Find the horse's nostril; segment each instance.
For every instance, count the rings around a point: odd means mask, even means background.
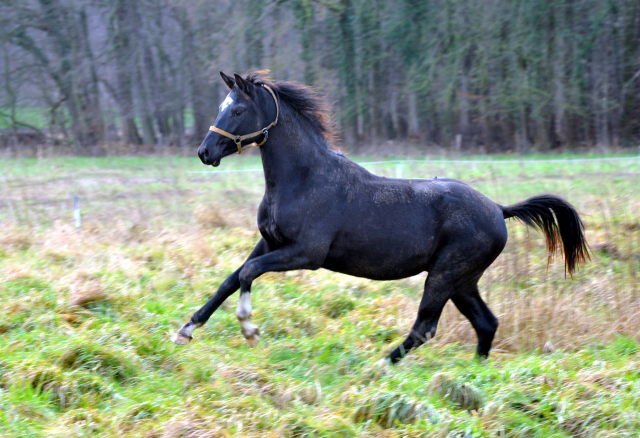
[[[209,153],[207,149],[205,148],[203,152],[203,155],[205,159],[208,159],[209,155]]]

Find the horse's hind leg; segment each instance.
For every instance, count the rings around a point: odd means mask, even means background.
[[[421,300],[417,318],[406,340],[399,346],[388,356],[389,360],[394,364],[401,360],[410,350],[418,347],[435,336],[438,321],[443,308],[447,301],[455,291],[454,286],[447,280],[447,276],[440,274],[429,273],[425,283],[424,293]]]
[[[478,339],[477,354],[480,357],[487,357],[491,348],[492,342],[498,327],[498,320],[493,314],[480,296],[476,281],[466,286],[457,292],[451,299],[462,314],[469,319],[477,334]]]

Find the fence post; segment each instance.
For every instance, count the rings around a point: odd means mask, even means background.
[[[458,156],[460,155],[462,147],[462,134],[456,134],[455,139],[455,155]]]
[[[74,210],[75,228],[78,229],[81,227],[81,216],[79,204],[79,197],[77,193],[73,195],[74,205]]]
[[[401,162],[397,162],[396,165],[396,169],[395,173],[396,173],[395,177],[398,178],[402,178],[402,164]]]

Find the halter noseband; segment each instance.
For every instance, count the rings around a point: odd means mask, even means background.
[[[233,140],[238,148],[238,154],[241,154],[245,150],[255,147],[261,146],[268,140],[268,130],[275,126],[277,124],[279,115],[279,105],[278,100],[274,92],[269,86],[262,84],[263,87],[269,91],[273,98],[276,105],[276,118],[271,124],[259,131],[244,135],[234,135],[214,126],[210,126],[210,130],[222,135]],[[243,147],[241,143],[244,140],[258,136],[260,135],[264,135],[263,141],[259,143],[254,142]]]

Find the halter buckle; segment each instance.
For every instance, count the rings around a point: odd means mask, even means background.
[[[262,132],[264,136],[264,140],[265,142],[268,138],[268,134],[269,135],[268,131],[265,127],[262,131]]]

